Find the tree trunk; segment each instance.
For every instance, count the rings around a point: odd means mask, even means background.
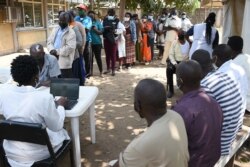
[[[123,20],[123,19],[125,12],[125,8],[126,0],[120,0],[120,4],[119,15],[119,19],[122,20]]]

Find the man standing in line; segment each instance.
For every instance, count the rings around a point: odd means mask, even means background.
[[[85,28],[86,32],[86,42],[85,47],[83,53],[83,55],[85,62],[86,78],[88,78],[92,75],[91,73],[91,69],[92,55],[90,54],[91,40],[91,36],[90,31],[92,27],[92,22],[91,18],[87,15],[87,6],[83,5],[85,4],[81,4],[77,6],[76,6],[78,10],[79,14],[80,15],[75,17],[75,21],[81,22]]]
[[[61,72],[61,77],[64,78],[72,78],[73,76],[72,69],[72,65],[74,58],[76,46],[76,36],[74,30],[68,26],[68,25],[70,18],[70,14],[68,13],[61,13],[59,17],[59,26],[55,27],[48,39],[47,45],[48,51],[49,51],[51,55],[53,55],[58,58],[58,61]]]

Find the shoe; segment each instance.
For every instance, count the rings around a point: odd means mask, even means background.
[[[114,76],[115,76],[115,72],[113,70],[111,75]]]
[[[170,91],[168,91],[167,94],[167,98],[172,98],[174,93]]]
[[[100,77],[103,78],[104,78],[103,74],[104,73],[100,72]]]
[[[107,74],[111,72],[112,71],[108,70],[104,72],[103,73],[103,74]]]
[[[149,62],[145,62],[145,65],[149,65]]]

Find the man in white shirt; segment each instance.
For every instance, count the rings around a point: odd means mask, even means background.
[[[181,20],[181,29],[185,32],[186,32],[192,27],[192,23],[191,22],[187,17],[185,12],[183,12],[181,16],[182,17]]]
[[[187,167],[188,165],[189,155],[188,151],[187,138],[184,122],[180,115],[175,112],[171,110],[166,110],[166,98],[165,89],[163,84],[155,80],[151,79],[144,79],[138,83],[135,89],[134,96],[134,105],[135,111],[139,114],[141,118],[145,118],[147,121],[148,127],[146,131],[135,138],[127,147],[124,151],[120,153],[119,160],[114,166],[117,167],[161,167]]]
[[[244,44],[243,39],[239,36],[232,36],[231,38],[230,36],[227,44],[231,47],[232,51],[232,58],[234,63],[240,66],[244,69],[247,76],[248,82],[248,89],[246,101],[247,105],[246,106],[246,110],[249,115],[250,113],[250,55],[242,53],[243,46]]]
[[[178,39],[178,31],[181,27],[181,21],[179,17],[177,15],[177,11],[175,10],[174,9],[171,13],[171,15],[167,20],[165,24],[165,28],[167,29],[165,40],[165,45],[164,50],[163,57],[161,61],[161,64],[164,65],[166,64],[166,60],[167,60],[169,54],[169,50],[171,46],[173,41],[177,39]]]
[[[52,95],[47,92],[43,92],[35,89],[36,84],[38,80],[38,72],[37,63],[35,59],[30,56],[26,55],[24,56],[20,56],[13,60],[11,64],[11,74],[14,81],[17,82],[17,85],[11,84],[7,84],[1,85],[0,89],[0,115],[3,115],[6,120],[31,123],[39,123],[47,127],[47,131],[53,148],[56,152],[62,145],[64,140],[69,139],[67,132],[63,128],[65,116],[65,110],[63,106],[67,103],[65,98],[61,98],[57,101],[58,107],[56,108],[54,99]],[[9,164],[13,167],[30,167],[35,161],[39,161],[48,158],[50,155],[46,146],[39,145],[22,142],[12,141],[5,140],[3,144],[6,155],[8,159]]]
[[[169,53],[169,60],[166,61],[168,61],[166,70],[167,82],[167,87],[168,91],[167,94],[167,98],[171,98],[173,96],[174,92],[173,79],[173,75],[176,71],[176,65],[180,63],[180,62],[184,60],[188,60],[188,56],[190,48],[190,47],[189,43],[185,40],[184,32],[182,31],[180,31],[178,36],[178,40],[173,41]]]
[[[242,113],[241,117],[243,117],[245,109],[246,109],[246,100],[248,89],[248,82],[246,73],[244,69],[240,66],[234,63],[231,56],[232,51],[230,47],[228,45],[224,44],[219,44],[214,50],[212,54],[213,55],[213,59],[215,64],[218,68],[217,72],[222,72],[228,74],[228,76],[234,80],[238,85],[237,85],[241,95],[243,102],[242,110],[244,110],[240,113]]]

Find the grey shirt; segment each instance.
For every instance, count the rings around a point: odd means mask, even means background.
[[[40,70],[39,77],[39,81],[40,83],[46,81],[50,80],[50,78],[56,77],[60,75],[61,73],[58,62],[56,58],[56,57],[53,56],[48,54],[45,54],[44,59],[44,64],[42,70]]]

